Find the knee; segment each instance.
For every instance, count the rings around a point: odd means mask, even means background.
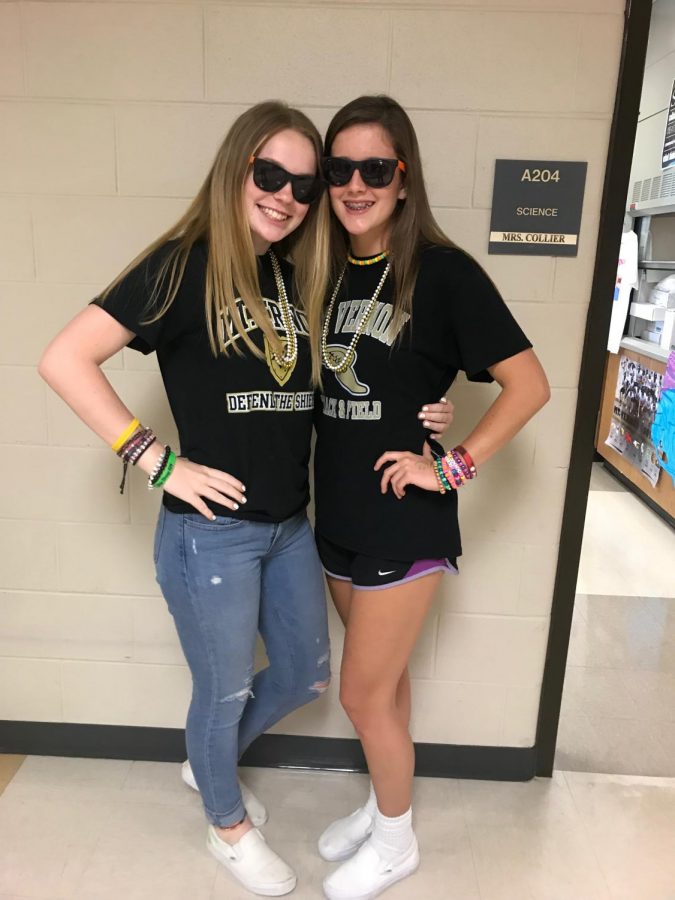
[[[340,686],[340,702],[356,731],[361,734],[374,727],[382,714],[386,712],[387,705],[383,703],[376,696],[370,695],[361,687],[343,679]]]

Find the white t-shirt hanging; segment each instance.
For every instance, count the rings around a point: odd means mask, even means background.
[[[622,234],[609,333],[608,340],[608,350],[612,353],[618,353],[620,342],[622,338],[632,289],[638,287],[638,241],[637,234],[631,230]]]

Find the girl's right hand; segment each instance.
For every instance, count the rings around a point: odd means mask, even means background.
[[[222,506],[237,510],[242,503],[246,503],[245,487],[237,478],[223,471],[191,462],[187,458],[179,457],[173,471],[162,488],[169,493],[190,504],[201,514],[211,521],[216,518],[204,500],[210,500]]]

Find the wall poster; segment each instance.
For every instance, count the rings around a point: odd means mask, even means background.
[[[620,361],[609,433],[605,443],[619,453],[645,476],[654,488],[659,480],[660,468],[655,448],[651,439],[651,431],[664,377],[659,373],[627,357],[622,355]]]

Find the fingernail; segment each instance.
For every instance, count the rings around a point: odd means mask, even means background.
[[[428,411],[428,406],[423,406],[422,409],[424,412]]]
[[[246,490],[246,486],[242,484],[240,489],[242,490],[240,491],[244,491]]]
[[[430,424],[426,419],[423,423],[424,426],[426,427],[430,427]]]
[[[447,399],[444,397],[442,397],[439,402],[446,403],[447,403]]]
[[[211,519],[211,521],[215,521],[217,517],[215,514],[212,514]]]
[[[248,502],[247,501],[247,499],[245,496],[241,498],[241,502],[244,503]]]
[[[424,412],[420,412],[419,414],[418,412],[418,419],[420,419],[424,418]]]
[[[234,502],[233,507],[235,510],[239,508],[239,506],[236,502],[235,504]]]

